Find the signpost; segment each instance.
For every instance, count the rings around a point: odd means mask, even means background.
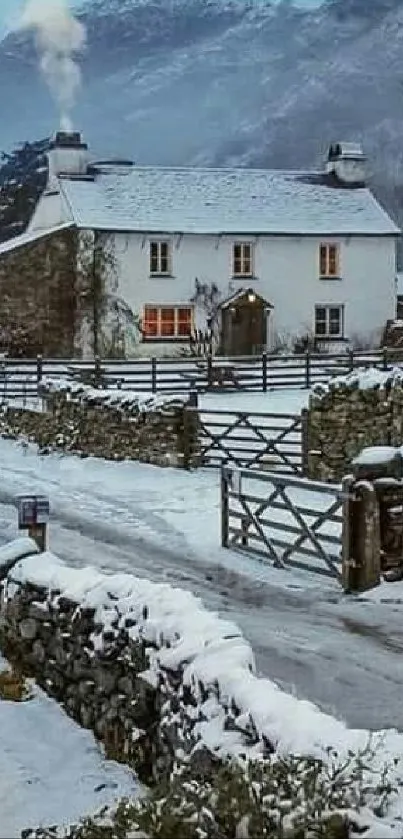
[[[47,526],[49,521],[50,511],[50,506],[49,499],[43,495],[35,495],[29,496],[26,495],[17,497],[18,517],[18,526],[19,530],[28,530],[28,534],[36,543],[40,551],[43,552],[47,550]]]

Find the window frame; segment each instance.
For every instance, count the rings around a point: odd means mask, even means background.
[[[326,304],[316,304],[314,311],[314,337],[318,340],[324,340],[335,341],[344,339],[344,304],[328,303]],[[331,332],[331,323],[332,319],[331,314],[331,310],[338,311],[338,316],[339,328],[336,334]],[[319,333],[317,329],[318,321],[318,314],[319,310],[323,310],[325,313],[325,317],[320,319],[325,325],[325,330],[323,333]]]
[[[169,303],[159,304],[144,304],[143,309],[142,321],[143,327],[142,340],[145,342],[155,342],[166,343],[178,342],[182,343],[187,341],[194,327],[194,306],[187,304],[173,304]],[[147,323],[152,323],[156,322],[156,334],[147,334]],[[173,329],[171,334],[164,334],[164,329],[169,323],[173,324]],[[173,312],[173,320],[167,318],[164,322],[163,313]],[[180,316],[181,312],[187,312],[190,316],[190,321],[187,327],[188,319]],[[156,312],[156,318],[150,319],[146,314],[150,312]],[[180,333],[181,326],[186,325],[186,332]]]
[[[167,277],[172,276],[172,247],[171,242],[167,239],[151,239],[149,242],[149,273],[150,277]],[[166,261],[166,270],[162,270],[163,261]],[[166,255],[163,256],[162,252],[162,248],[166,248]],[[153,271],[153,261],[156,260],[156,269]],[[156,249],[156,254],[152,254],[154,249]]]
[[[254,275],[254,246],[252,241],[239,241],[233,242],[232,249],[232,278],[252,278]],[[240,262],[240,270],[236,271],[236,262]],[[249,271],[245,271],[245,264],[249,262]],[[240,248],[240,252],[239,256],[236,256],[236,248]],[[249,248],[249,255],[245,255],[244,249]]]
[[[335,280],[340,279],[340,244],[337,242],[321,242],[319,246],[319,278],[322,280]],[[323,258],[324,260],[324,270],[322,270],[323,264]],[[334,269],[332,266],[334,263]]]

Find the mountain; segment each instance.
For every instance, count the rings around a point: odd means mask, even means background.
[[[403,221],[400,210],[403,193],[403,61],[403,0],[326,0],[318,10],[302,10],[287,0],[275,3],[265,0],[88,0],[80,13],[88,34],[88,46],[82,60],[83,84],[74,119],[97,155],[126,154],[141,163],[221,165],[225,164],[297,167],[321,164],[321,155],[332,140],[361,140],[372,161],[375,187],[391,211]],[[39,71],[33,41],[24,34],[9,34],[0,45],[1,147],[8,149],[20,141],[48,135],[56,128],[57,115]]]

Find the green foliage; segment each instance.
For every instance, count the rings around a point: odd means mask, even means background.
[[[64,834],[64,839],[132,839],[143,836],[153,839],[267,839],[347,839],[357,827],[361,831],[362,821],[357,814],[364,808],[372,808],[379,818],[383,816],[394,790],[388,778],[389,771],[386,766],[380,777],[372,777],[369,767],[374,755],[370,745],[359,755],[351,755],[342,763],[335,752],[329,752],[329,761],[293,756],[238,762],[228,762],[205,777],[197,771],[197,764],[184,764],[176,767],[168,781],[158,784],[148,796],[134,802],[123,800],[113,814],[104,811],[93,819],[87,819]],[[26,834],[32,839],[52,839],[56,834],[51,831],[37,831]]]

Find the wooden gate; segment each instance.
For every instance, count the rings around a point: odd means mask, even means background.
[[[223,410],[209,410],[199,409],[199,448],[200,466],[217,467],[229,462],[237,466],[290,473],[296,475],[302,475],[304,471],[303,454],[306,447],[302,445],[305,422],[305,415],[264,413],[234,412]]]
[[[342,524],[343,520],[343,495],[338,487],[284,475],[268,474],[247,469],[237,469],[226,466],[221,469],[221,499],[222,545],[227,548],[236,549],[266,557],[278,568],[293,567],[341,579]]]

